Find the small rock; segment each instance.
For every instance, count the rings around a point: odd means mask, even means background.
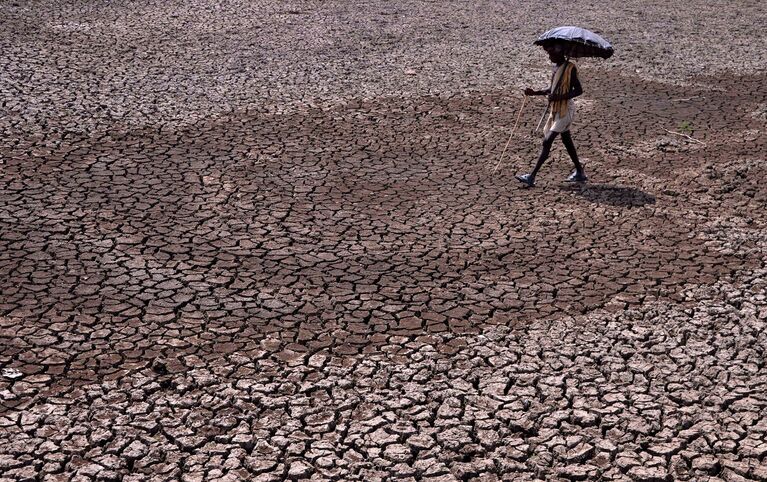
[[[147,446],[142,442],[138,440],[135,440],[124,450],[122,455],[126,458],[131,459],[138,459],[143,457],[147,454],[148,450]]]
[[[384,458],[396,462],[406,462],[412,459],[412,453],[410,449],[404,445],[400,444],[391,444],[386,447],[384,451]]]
[[[575,481],[586,480],[588,479],[590,474],[593,470],[590,467],[582,465],[568,465],[559,470],[559,475],[564,478]]]
[[[2,371],[2,376],[9,379],[14,380],[18,379],[22,377],[23,377],[23,373],[20,371],[14,368],[3,368]]]
[[[628,472],[629,477],[633,480],[639,482],[665,482],[671,479],[669,475],[664,469],[656,467],[651,468],[649,467],[644,467],[636,466],[631,468]]]
[[[301,461],[295,461],[290,464],[288,472],[289,477],[294,478],[302,477],[306,477],[310,475],[314,471],[313,467],[306,463]]]

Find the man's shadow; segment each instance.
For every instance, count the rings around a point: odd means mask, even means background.
[[[605,204],[618,207],[639,207],[656,203],[656,198],[652,195],[632,187],[615,186],[607,184],[594,184],[587,183],[567,186],[563,186],[562,189],[580,196],[589,201],[599,204]]]

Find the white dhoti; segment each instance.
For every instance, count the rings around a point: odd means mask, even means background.
[[[558,113],[550,112],[544,128],[544,137],[551,131],[561,133],[569,130],[574,120],[575,114],[575,104],[572,98],[567,101],[567,109],[564,116],[560,116]]]

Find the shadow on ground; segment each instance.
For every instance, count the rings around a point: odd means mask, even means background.
[[[656,197],[634,187],[617,186],[608,184],[587,184],[583,185],[567,186],[561,189],[571,191],[589,201],[599,204],[606,204],[619,207],[639,207],[656,203]]]

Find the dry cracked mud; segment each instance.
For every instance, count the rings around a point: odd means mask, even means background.
[[[767,480],[767,273],[766,54],[758,42],[767,16],[761,2],[602,2],[425,2],[65,1],[17,1],[0,2],[0,452],[0,481],[39,480],[362,480],[494,480],[729,481]],[[529,168],[537,153],[540,101],[529,101],[505,163],[492,173],[521,105],[520,88],[545,83],[549,66],[529,41],[554,24],[578,23],[600,31],[617,45],[614,59],[579,62],[584,89],[573,135],[591,179],[586,185],[565,185],[570,163],[558,144],[535,189],[519,189],[513,175]]]

